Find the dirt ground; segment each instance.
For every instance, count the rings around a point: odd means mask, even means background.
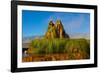
[[[50,54],[46,55],[33,55],[25,57],[22,58],[22,62],[32,62],[45,61],[55,61],[64,60],[68,60],[73,59],[73,58],[71,58],[68,54]],[[75,55],[76,56],[75,58],[74,56],[74,61],[76,59],[83,59],[82,55],[80,55],[79,53]],[[74,55],[74,54],[73,53],[73,55]]]

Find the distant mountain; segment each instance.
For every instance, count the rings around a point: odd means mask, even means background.
[[[70,34],[70,38],[74,38],[75,39],[79,38],[90,39],[90,34],[88,33],[78,33],[76,34]]]
[[[37,38],[42,38],[44,36],[32,36],[30,37],[23,37],[22,42],[24,43],[28,43],[34,39]]]

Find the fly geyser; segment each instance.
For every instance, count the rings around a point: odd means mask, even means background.
[[[23,55],[22,62],[30,62],[45,61],[50,61],[65,60],[74,60],[85,59],[89,59],[90,57],[90,40],[89,40],[82,38],[78,38],[74,39],[66,33],[62,23],[60,20],[57,20],[55,24],[54,25],[53,21],[51,21],[48,23],[48,27],[47,30],[43,36],[41,37],[36,36],[36,38],[34,38],[29,42],[27,50],[26,49],[24,54],[23,52]]]
[[[62,22],[59,20],[57,20],[55,25],[51,20],[49,23],[47,31],[45,35],[45,38],[49,39],[52,38],[69,38],[69,36],[65,31],[63,27]]]

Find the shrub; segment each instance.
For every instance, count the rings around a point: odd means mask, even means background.
[[[82,55],[82,58],[89,58],[90,50],[90,46],[89,41],[88,41],[84,39],[64,39],[66,38],[60,39],[45,39],[41,38],[43,39],[35,39],[30,43],[29,50],[30,48],[34,55],[35,54],[43,54],[41,55],[46,54],[56,54],[57,53],[58,54],[63,53],[67,53],[69,55],[70,59],[72,59],[76,58],[76,56]]]
[[[78,55],[75,54],[81,54],[83,58],[89,58],[90,50],[90,46],[88,42],[86,41],[88,40],[82,39],[71,39],[73,40],[69,40],[66,45],[65,48],[64,52],[66,52],[72,57],[70,58],[74,58]]]

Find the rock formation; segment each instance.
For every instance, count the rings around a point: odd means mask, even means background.
[[[45,38],[49,39],[52,38],[69,38],[69,37],[68,33],[67,35],[64,29],[61,21],[59,20],[57,20],[55,25],[51,20],[49,23],[47,31],[45,35]]]

